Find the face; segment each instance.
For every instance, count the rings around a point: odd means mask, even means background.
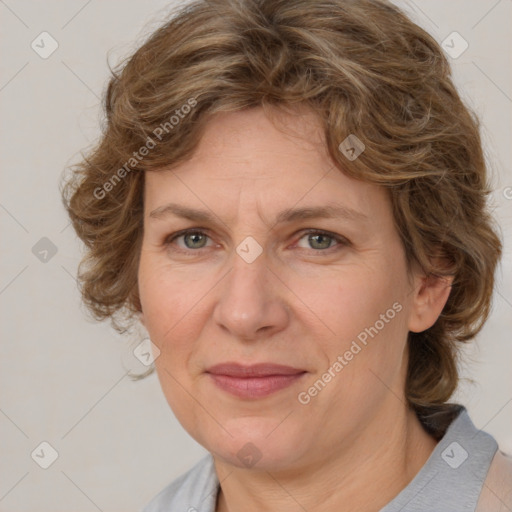
[[[395,395],[402,395],[406,366],[406,336],[417,316],[414,303],[414,285],[407,273],[404,251],[394,224],[389,198],[382,187],[349,178],[334,166],[326,151],[318,122],[312,113],[283,114],[273,124],[259,108],[241,112],[218,114],[210,120],[194,158],[174,168],[145,173],[144,231],[138,279],[144,325],[160,353],[155,363],[163,391],[180,424],[201,444],[222,461],[242,467],[251,455],[261,468],[275,469],[313,462],[351,444],[385,412],[404,405]]]

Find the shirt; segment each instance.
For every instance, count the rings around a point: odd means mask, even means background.
[[[379,512],[474,512],[492,460],[498,449],[498,445],[492,436],[476,428],[469,417],[465,407],[454,404],[442,412],[422,419],[422,423],[431,434],[440,439],[427,461],[409,484],[390,502],[382,508]],[[144,508],[143,512],[215,512],[219,483],[215,470],[212,456],[208,454],[186,473],[174,481],[163,490]]]

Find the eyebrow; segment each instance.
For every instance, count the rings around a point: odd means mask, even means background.
[[[326,219],[343,219],[360,222],[368,221],[369,219],[366,214],[348,207],[332,204],[328,204],[323,206],[296,208],[291,208],[283,210],[276,215],[273,225],[284,223],[290,223],[295,221],[304,220],[325,218]],[[213,224],[218,223],[218,217],[207,210],[200,210],[187,207],[174,203],[168,203],[150,212],[149,217],[156,219],[162,219],[172,215],[192,221],[202,223],[208,223]]]

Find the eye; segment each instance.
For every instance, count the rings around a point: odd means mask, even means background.
[[[164,241],[165,247],[174,246],[173,250],[184,253],[199,252],[203,249],[209,247],[208,242],[210,238],[205,232],[200,229],[196,228],[179,231],[168,236]],[[298,247],[315,251],[316,252],[326,252],[330,249],[334,249],[349,246],[350,242],[344,237],[325,231],[312,229],[303,233],[296,245]]]
[[[303,235],[298,242],[298,246],[305,249],[311,248],[316,251],[323,251],[330,249],[334,246],[345,246],[349,245],[349,241],[343,237],[324,231],[314,230],[310,230]],[[302,240],[305,240],[309,247],[300,246]]]
[[[175,233],[165,239],[164,244],[167,245],[176,244],[179,250],[183,251],[192,250],[198,250],[207,247],[207,240],[210,238],[205,233],[196,229],[194,230],[186,230]],[[183,243],[177,243],[181,241]]]

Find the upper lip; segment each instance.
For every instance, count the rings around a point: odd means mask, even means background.
[[[305,370],[283,365],[265,362],[251,365],[244,365],[233,362],[227,362],[215,365],[207,369],[206,372],[211,374],[232,376],[242,378],[271,376],[276,375],[293,375],[303,373],[306,371]]]

